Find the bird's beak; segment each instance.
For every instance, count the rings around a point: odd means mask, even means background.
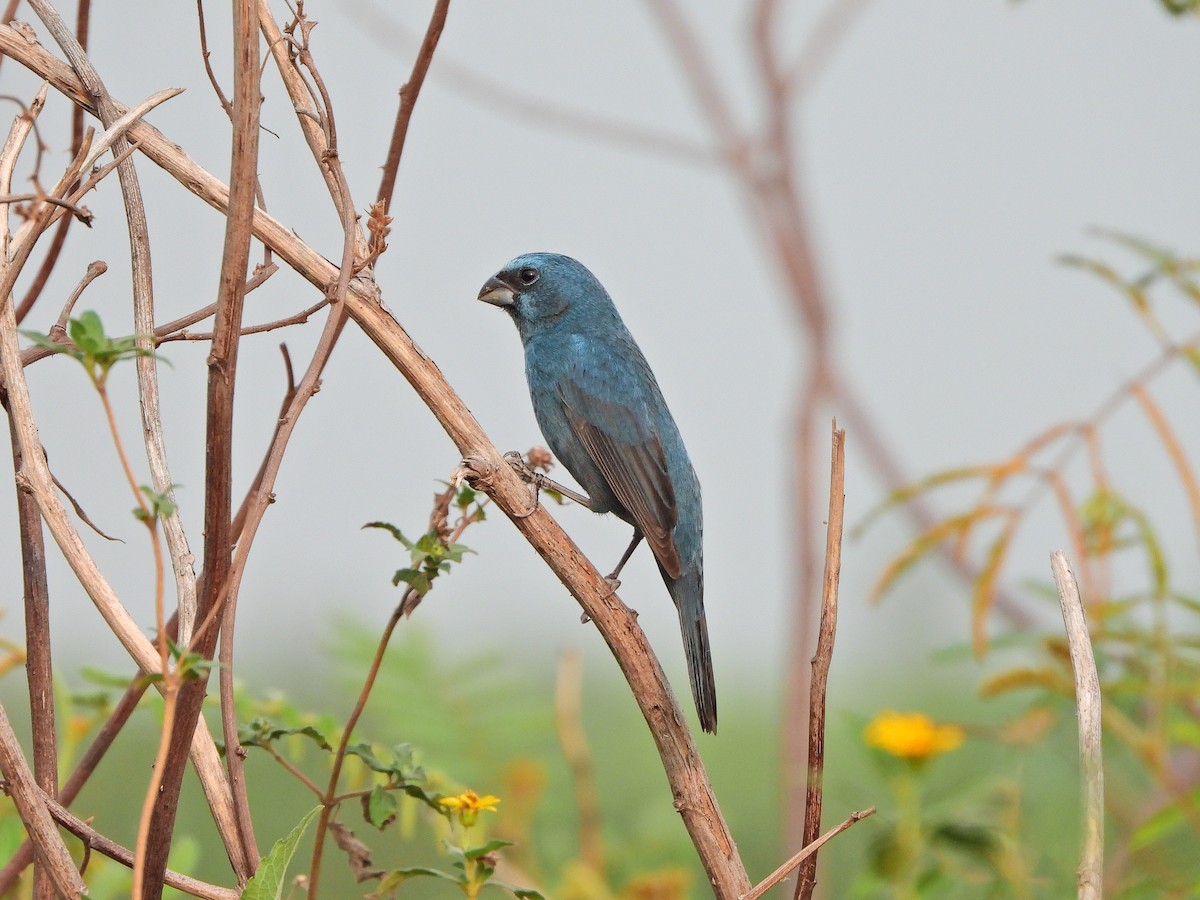
[[[503,308],[511,308],[516,303],[517,295],[513,289],[498,278],[493,275],[483,286],[478,296],[478,300]]]

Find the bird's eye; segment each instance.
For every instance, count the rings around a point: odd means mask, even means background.
[[[527,286],[531,286],[538,281],[540,274],[536,268],[528,267],[523,267],[517,274],[522,285]]]

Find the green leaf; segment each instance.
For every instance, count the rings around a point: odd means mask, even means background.
[[[521,888],[506,882],[494,880],[489,880],[483,887],[492,887],[507,891],[511,893],[518,898],[523,898],[523,900],[544,900],[544,897],[536,890],[525,888]]]
[[[457,875],[428,867],[412,867],[389,871],[382,879],[378,890],[366,896],[373,898],[384,897],[394,891],[404,881],[414,877],[423,876],[437,877],[461,885],[466,884],[465,875]]]
[[[95,311],[88,310],[84,312],[77,318],[72,318],[68,324],[68,333],[71,339],[85,355],[95,355],[103,349],[106,343],[106,339],[100,317]]]
[[[264,748],[279,738],[294,735],[308,737],[324,750],[331,751],[333,748],[323,734],[311,725],[300,727],[281,727],[265,717],[259,717],[250,722],[239,725],[238,734],[239,742],[244,746],[256,746]]]
[[[1135,830],[1130,840],[1130,849],[1136,852],[1144,849],[1164,839],[1174,832],[1187,825],[1187,820],[1180,806],[1176,804],[1172,804],[1163,808]]]
[[[431,580],[429,574],[413,568],[405,568],[397,571],[393,576],[392,584],[397,586],[402,582],[409,584],[419,595],[423,596],[431,590]]]
[[[393,537],[408,549],[413,549],[413,543],[404,536],[400,529],[390,523],[379,521],[366,523],[362,528],[373,528],[385,530],[392,534]]]
[[[392,764],[384,762],[375,753],[373,748],[368,743],[359,743],[346,746],[346,756],[356,756],[372,770],[384,774],[393,775],[394,768]]]
[[[322,810],[319,805],[307,813],[286,837],[277,841],[268,855],[263,859],[254,875],[247,883],[241,895],[242,900],[282,900],[287,870],[299,842],[313,819]]]
[[[167,518],[175,511],[176,505],[170,498],[170,491],[181,485],[173,484],[168,491],[160,492],[155,491],[152,487],[145,485],[140,486],[140,490],[147,498],[151,516],[158,518]]]
[[[74,355],[73,349],[66,344],[56,341],[47,334],[31,330],[21,330],[20,333],[31,341],[37,346],[55,353]]]
[[[395,819],[398,804],[394,794],[384,789],[382,785],[376,784],[368,796],[364,798],[364,812],[367,821],[381,831]]]
[[[450,560],[457,563],[462,561],[464,554],[469,553],[475,553],[468,546],[459,543],[455,543],[447,546],[445,554]]]
[[[470,859],[477,859],[504,847],[512,846],[514,842],[500,839],[494,839],[479,847],[470,848],[463,850],[463,857]]]
[[[84,666],[80,671],[83,678],[97,685],[123,689],[127,688],[130,682],[130,677],[126,674],[110,673],[91,667]]]

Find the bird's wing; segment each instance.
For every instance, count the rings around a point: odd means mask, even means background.
[[[575,379],[569,378],[560,383],[559,393],[570,427],[602,474],[613,494],[630,513],[663,569],[672,578],[680,577],[681,565],[672,534],[677,518],[675,493],[669,477],[664,447],[658,436],[638,418],[628,405],[602,400]]]

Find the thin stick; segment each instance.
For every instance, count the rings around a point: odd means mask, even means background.
[[[285,327],[307,323],[311,316],[329,304],[329,300],[326,298],[290,316],[270,322],[244,327],[239,331],[241,336],[263,333]],[[185,330],[174,333],[168,333],[158,339],[159,344],[175,341],[208,341],[213,339],[213,332],[190,332]]]
[[[26,638],[26,668],[33,742],[33,778],[46,794],[54,797],[58,791],[57,733],[50,632],[50,609],[44,536],[41,518],[35,500],[17,484],[16,492],[22,563],[24,619]],[[19,115],[13,123],[0,160],[0,191],[9,192],[16,161],[44,103],[46,93],[43,88],[29,110]],[[55,878],[46,865],[40,864],[35,868],[33,894],[36,900],[53,900],[55,893]],[[15,419],[9,415],[9,427],[14,473],[20,472],[22,455]],[[8,257],[10,210],[0,210],[0,253]],[[0,386],[0,404],[8,412],[7,392]]]
[[[1099,900],[1103,895],[1104,829],[1104,801],[1102,747],[1102,700],[1099,681],[1085,615],[1077,584],[1065,554],[1059,550],[1051,553],[1051,565],[1060,600],[1075,682],[1083,797],[1083,837],[1077,883],[1079,900]]]
[[[827,538],[824,565],[822,606],[817,647],[811,662],[812,670],[808,716],[808,773],[803,834],[803,844],[810,845],[816,840],[820,832],[822,806],[827,682],[832,659],[836,629],[844,511],[845,431],[838,429],[835,419],[832,428],[832,451]],[[804,900],[811,898],[816,882],[817,855],[815,846],[813,852],[804,859],[797,877],[795,896]]]
[[[57,329],[65,334],[68,320],[75,305],[85,289],[98,277],[107,272],[108,266],[104,261],[98,260],[89,264],[85,273],[66,301],[54,326],[51,327],[51,337]]]
[[[781,881],[794,869],[817,851],[834,837],[876,812],[876,807],[872,806],[864,810],[853,812],[848,818],[802,849],[746,894],[741,896],[740,900],[756,900]]]
[[[256,0],[239,0],[233,3],[233,115],[230,192],[207,382],[203,579],[197,603],[197,622],[217,614],[222,599],[227,596],[232,554],[232,447],[234,394],[256,192],[260,103],[259,35]],[[184,683],[178,697],[176,732],[166,759],[162,794],[155,810],[151,842],[147,849],[145,897],[159,897],[177,811],[178,798],[192,733],[200,716],[207,678]],[[259,858],[239,754],[230,751],[226,757],[235,818],[245,868],[238,871],[239,881],[258,868]],[[188,649],[208,660],[214,657],[220,628],[194,633]]]
[[[390,208],[399,165],[413,111],[446,21],[450,0],[437,0],[421,45],[408,80],[400,89],[400,100],[387,157],[383,167],[383,174],[377,198],[377,202],[382,202],[385,214]]]
[[[15,314],[16,322],[20,324],[36,302],[57,262],[63,248],[73,218],[64,216],[60,220],[46,255]],[[77,8],[75,36],[81,47],[86,48],[88,44],[91,0],[80,0]],[[84,139],[84,110],[76,105],[73,110],[71,152],[72,156],[78,153]],[[9,9],[15,10],[18,0],[12,0]],[[12,17],[6,17],[3,22],[8,23]]]

